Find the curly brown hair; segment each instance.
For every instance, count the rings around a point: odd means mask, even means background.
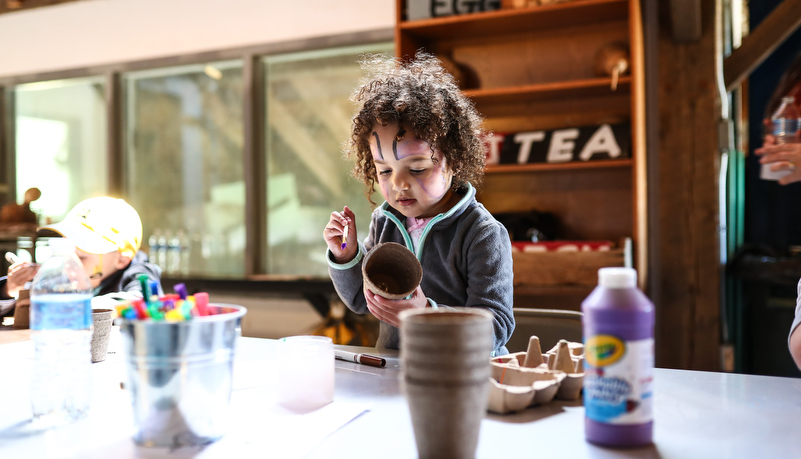
[[[369,138],[377,122],[384,126],[393,123],[412,126],[418,138],[428,142],[432,147],[432,158],[434,162],[434,146],[444,155],[454,174],[452,184],[454,191],[467,182],[479,189],[483,177],[486,147],[483,141],[482,117],[476,110],[472,102],[460,91],[453,78],[443,67],[439,60],[431,54],[419,52],[413,60],[405,61],[380,55],[365,55],[361,61],[361,65],[368,75],[351,96],[351,100],[357,104],[358,109],[352,120],[351,136],[346,148],[347,156],[357,158],[352,174],[365,184],[365,195],[374,206],[371,195],[378,180],[369,145]]]

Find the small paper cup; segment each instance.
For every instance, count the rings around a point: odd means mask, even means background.
[[[91,354],[93,363],[104,361],[106,357],[108,348],[110,334],[112,326],[112,322],[114,317],[114,311],[110,309],[92,309],[93,329],[91,343]]]

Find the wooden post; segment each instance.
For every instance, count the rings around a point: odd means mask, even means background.
[[[651,281],[659,283],[656,316],[656,365],[663,367],[703,370],[719,370],[720,319],[718,217],[718,182],[719,157],[717,127],[721,112],[719,91],[716,87],[716,1],[703,1],[701,15],[702,34],[698,40],[690,43],[676,43],[667,27],[669,11],[662,10],[659,43],[659,195],[660,204],[658,220],[659,243],[660,277]]]

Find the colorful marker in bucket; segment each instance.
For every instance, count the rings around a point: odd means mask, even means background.
[[[149,279],[147,275],[142,274],[137,278],[142,288],[143,298],[122,302],[116,306],[117,315],[128,320],[147,320],[175,322],[186,321],[198,317],[212,314],[208,306],[209,296],[207,292],[199,292],[194,295],[189,295],[185,284],[181,283],[174,285],[175,293],[159,296],[159,290],[158,283]]]

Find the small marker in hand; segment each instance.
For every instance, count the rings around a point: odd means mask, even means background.
[[[344,228],[343,236],[342,237],[341,250],[345,250],[347,246],[347,242],[348,230],[349,227],[346,225]]]

